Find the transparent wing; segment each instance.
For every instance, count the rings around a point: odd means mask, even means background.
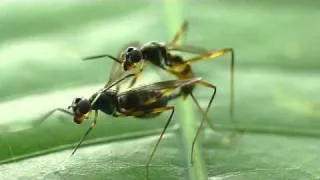
[[[119,94],[124,94],[130,92],[135,92],[152,91],[157,91],[162,90],[173,89],[193,84],[201,80],[201,78],[200,77],[196,77],[194,78],[179,80],[173,80],[157,82],[152,84],[147,85],[134,88],[128,90],[121,93]]]
[[[200,54],[207,53],[208,51],[207,49],[200,47],[189,45],[174,45],[174,46],[170,44],[168,44],[167,47],[169,51],[177,51],[189,53],[194,54]]]

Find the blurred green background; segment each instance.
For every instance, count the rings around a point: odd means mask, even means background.
[[[188,163],[189,155],[185,145],[185,136],[171,128],[161,143],[152,163],[150,171],[150,179],[209,179],[213,180],[222,179],[234,180],[253,179],[320,179],[319,155],[320,100],[319,89],[320,67],[318,50],[320,43],[320,27],[317,23],[320,17],[320,2],[312,0],[303,1],[287,1],[219,0],[180,1],[153,1],[149,0],[129,1],[51,1],[45,2],[32,0],[22,1],[0,1],[0,113],[2,117],[0,121],[0,179],[117,179],[136,180],[145,179],[145,170],[144,165],[168,114],[149,120],[139,120],[131,118],[120,118],[116,119],[101,114],[97,127],[88,138],[86,145],[78,151],[74,157],[69,158],[73,146],[83,134],[89,125],[75,125],[68,116],[57,114],[37,128],[32,128],[32,122],[51,109],[57,107],[67,107],[76,96],[88,97],[102,86],[108,77],[112,62],[103,60],[99,61],[81,62],[80,58],[88,55],[104,53],[116,54],[125,43],[135,40],[146,42],[153,40],[162,41],[169,41],[183,19],[189,20],[190,26],[185,43],[204,47],[208,49],[231,47],[235,49],[236,55],[235,89],[236,93],[236,120],[239,126],[246,130],[244,134],[238,136],[230,143],[225,144],[225,137],[213,133],[209,130],[205,130],[200,139],[201,152],[196,155],[198,163],[192,168]],[[201,62],[193,66],[197,74],[218,87],[218,92],[214,106],[210,112],[210,117],[217,125],[221,133],[234,130],[234,124],[230,123],[228,112],[229,92],[229,57],[225,56],[212,61]],[[205,107],[210,93],[202,88],[198,88],[195,93]],[[180,107],[175,116],[176,128],[183,119],[186,109]],[[145,74],[145,82],[158,78],[155,74]],[[200,121],[201,115],[195,111],[193,115],[195,123]],[[188,102],[189,109],[195,109],[192,103]]]

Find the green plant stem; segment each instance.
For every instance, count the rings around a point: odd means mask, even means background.
[[[196,124],[197,120],[194,115],[193,109],[193,105],[192,100],[189,98],[185,100],[181,99],[178,104],[179,104],[177,110],[179,113],[179,123],[181,127],[181,130],[180,130],[183,141],[187,162],[188,164],[189,176],[191,180],[203,180],[207,179],[206,170],[205,170],[203,161],[198,143],[195,143],[195,145],[193,155],[193,164],[191,164],[191,149],[192,143],[196,133]]]
[[[196,132],[196,124],[197,120],[194,115],[193,109],[193,105],[190,98],[185,99],[187,100],[180,99],[178,103],[176,110],[179,114],[179,121],[176,121],[179,125],[181,129],[180,130],[179,134],[182,140],[183,147],[186,161],[188,167],[189,179],[192,180],[203,180],[208,179],[206,171],[204,167],[203,159],[202,158],[200,149],[197,142],[195,145],[193,156],[193,164],[191,164],[191,151],[192,143],[194,139]],[[170,37],[172,37],[182,23],[184,19],[183,20],[182,0],[167,0],[165,4],[165,9],[166,21]]]

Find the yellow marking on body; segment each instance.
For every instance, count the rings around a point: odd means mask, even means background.
[[[150,98],[144,102],[144,105],[149,105],[156,102],[163,97],[171,94],[176,88],[168,88],[164,90],[163,91],[160,96]]]
[[[134,112],[130,115],[135,116],[137,116],[145,115],[149,114],[143,111],[137,111],[135,112]]]
[[[161,95],[161,97],[163,97],[171,94],[172,92],[173,91],[177,88],[170,88],[165,90],[164,91]]]
[[[148,99],[148,100],[144,102],[144,105],[149,105],[157,101],[159,99],[155,97],[151,98]]]

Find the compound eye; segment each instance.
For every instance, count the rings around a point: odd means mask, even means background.
[[[131,52],[131,61],[136,63],[140,61],[143,57],[142,58],[142,54],[140,50],[134,50],[132,51]]]
[[[69,108],[67,109],[72,109],[74,113],[76,111],[78,104],[82,99],[83,98],[76,97],[78,98],[74,98],[71,105],[67,107]]]
[[[126,49],[126,53],[130,53],[131,51],[137,49],[134,47],[129,47]]]
[[[78,98],[78,97],[74,99],[73,104],[78,104],[79,102],[79,100],[80,102],[82,98]]]
[[[125,55],[125,57],[126,61],[130,61],[134,63],[136,63],[140,61],[141,61],[142,57],[143,58],[141,50],[138,49],[134,47],[130,47],[128,48],[127,49]]]
[[[91,108],[91,104],[89,100],[85,99],[81,100],[77,103],[77,105],[79,113],[83,114],[87,114],[89,112]]]

